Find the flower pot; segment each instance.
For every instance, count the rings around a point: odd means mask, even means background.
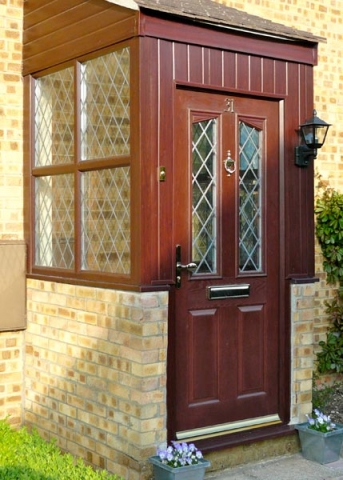
[[[343,425],[337,424],[335,430],[325,433],[308,428],[308,422],[294,426],[299,431],[300,442],[304,458],[323,464],[334,462],[339,460],[343,441]]]
[[[155,480],[203,480],[205,473],[205,469],[210,466],[210,462],[203,459],[200,459],[198,464],[185,466],[183,467],[173,468],[165,464],[163,464],[158,456],[154,456],[149,458],[149,460],[153,465],[154,474]]]

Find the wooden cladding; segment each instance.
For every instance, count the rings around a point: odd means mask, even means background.
[[[152,242],[145,241],[146,251],[144,256],[148,264],[144,271],[148,273],[151,265],[159,265],[157,282],[173,279],[175,267],[170,254],[175,248],[172,237],[169,233],[173,228],[171,221],[171,210],[173,206],[169,199],[173,198],[170,172],[174,171],[173,149],[166,146],[174,144],[178,132],[172,129],[171,112],[175,111],[174,104],[175,88],[192,88],[201,91],[215,91],[227,93],[227,98],[234,94],[246,95],[252,98],[257,97],[273,98],[279,102],[280,136],[281,193],[283,197],[281,204],[280,220],[283,233],[281,241],[285,250],[285,277],[290,278],[295,276],[310,277],[314,275],[313,253],[314,249],[313,216],[313,163],[309,168],[300,170],[294,164],[294,147],[299,141],[297,126],[305,120],[313,107],[313,69],[311,65],[255,56],[244,53],[219,50],[212,48],[144,37],[141,41],[140,51],[141,65],[149,65],[149,82],[143,81],[141,91],[141,106],[149,105],[149,112],[159,111],[160,118],[164,119],[158,127],[154,116],[150,115],[149,122],[143,122],[141,126],[141,146],[142,158],[149,158],[151,162],[156,161],[156,171],[160,165],[166,168],[168,180],[158,186],[153,183],[149,184],[149,193],[145,192],[145,199],[149,195],[153,205],[159,199],[159,214],[155,231],[162,232],[158,247],[151,248]],[[144,233],[144,238],[150,238],[154,231],[151,223]],[[157,217],[150,217],[152,223]],[[176,118],[175,128],[179,122]],[[163,232],[168,232],[164,237]]]
[[[256,57],[248,54],[222,51],[214,49],[195,46],[189,46],[182,44],[174,44],[173,48],[175,65],[175,80],[180,83],[204,84],[236,91],[253,92],[268,94],[285,96],[287,93],[287,74],[288,66],[287,62],[266,58]]]
[[[203,25],[149,11],[143,8],[139,11],[130,10],[102,0],[26,0],[24,4],[24,75],[32,74],[38,77],[47,69],[60,69],[59,65],[77,59],[82,62],[116,48],[114,44],[130,39],[137,48],[131,62],[132,74],[132,96],[130,104],[133,112],[132,149],[132,199],[137,208],[133,208],[132,231],[136,243],[137,281],[144,286],[172,284],[175,276],[174,249],[172,211],[176,206],[169,200],[173,197],[174,147],[178,122],[174,101],[176,88],[190,88],[205,91],[225,92],[228,98],[232,95],[271,98],[279,102],[279,145],[281,207],[280,212],[281,234],[285,278],[314,276],[313,165],[300,171],[294,164],[294,146],[299,143],[297,128],[313,111],[313,67],[317,59],[317,45],[312,42],[285,40]],[[166,182],[153,181],[159,168],[165,168]],[[31,102],[26,93],[26,105]]]
[[[24,5],[23,74],[31,74],[106,47],[130,37],[134,35],[136,22],[136,12],[99,0],[27,0]]]

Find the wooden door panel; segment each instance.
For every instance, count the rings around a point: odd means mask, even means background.
[[[239,308],[237,345],[239,346],[237,354],[238,384],[238,398],[265,390],[264,366],[265,360],[265,340],[264,336],[265,328],[265,318],[263,305],[253,305]]]
[[[190,406],[198,405],[219,399],[219,384],[218,357],[218,310],[214,309],[205,310],[191,311],[189,315],[188,342],[188,365],[189,377],[187,381],[189,388],[188,402]]]
[[[181,287],[175,291],[175,338],[176,380],[175,391],[176,431],[179,438],[196,436],[198,430],[214,431],[223,425],[229,429],[238,422],[270,416],[273,420],[278,419],[279,399],[279,264],[279,194],[278,171],[279,135],[278,105],[276,101],[238,97],[234,99],[235,113],[226,111],[226,95],[180,90],[176,92],[175,157],[175,190],[174,241],[181,246],[183,265],[195,261],[197,268],[194,273],[181,272]],[[237,286],[246,286],[244,295],[212,299],[209,290],[221,288],[228,292],[233,292]],[[227,174],[224,161],[229,158],[235,160],[236,172]]]

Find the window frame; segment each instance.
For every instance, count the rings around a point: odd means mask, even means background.
[[[24,77],[24,101],[25,107],[24,124],[25,162],[24,172],[25,182],[24,186],[25,196],[25,237],[28,243],[27,270],[27,277],[76,284],[109,288],[115,286],[125,289],[137,290],[139,282],[140,222],[139,199],[140,183],[138,163],[139,153],[138,133],[139,129],[139,117],[137,113],[139,101],[139,89],[132,84],[138,79],[138,43],[133,39],[106,48]],[[109,54],[128,47],[130,51],[130,154],[90,160],[81,160],[81,139],[80,122],[81,116],[80,91],[81,63]],[[120,167],[130,167],[130,274],[119,274],[81,269],[81,245],[82,241],[81,214],[81,176],[83,172]],[[35,265],[36,240],[35,235],[35,178],[44,176],[63,174],[74,174],[75,266],[73,270]],[[74,73],[74,162],[57,165],[35,166],[35,83],[37,79],[64,69],[73,66]]]

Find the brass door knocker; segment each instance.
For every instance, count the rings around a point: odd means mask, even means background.
[[[223,161],[225,170],[228,172],[227,176],[231,176],[236,170],[236,164],[235,160],[231,158],[231,153],[229,149],[227,152],[227,158]]]

